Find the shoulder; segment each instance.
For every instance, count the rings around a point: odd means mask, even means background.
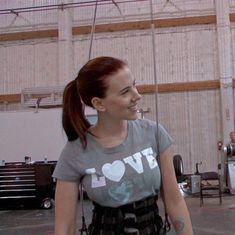
[[[72,141],[68,141],[65,145],[57,162],[56,167],[53,173],[53,177],[56,178],[68,181],[77,181],[80,179],[81,175],[79,159],[80,154],[79,153],[81,144],[79,144],[79,139]]]
[[[80,140],[78,139],[77,139],[73,141],[67,141],[67,142],[62,150],[61,155],[61,157],[66,156],[68,158],[73,157],[78,155],[78,153],[80,153],[83,148]]]

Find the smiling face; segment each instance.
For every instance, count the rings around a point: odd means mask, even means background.
[[[117,71],[117,73],[110,75],[106,78],[107,80],[108,87],[105,98],[93,98],[98,99],[96,104],[100,105],[96,106],[97,110],[109,116],[113,119],[120,120],[133,120],[138,118],[137,111],[137,104],[141,97],[137,90],[135,85],[135,81],[131,72],[127,66]]]

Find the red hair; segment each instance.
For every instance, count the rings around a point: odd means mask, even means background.
[[[64,91],[63,98],[63,104],[62,121],[63,127],[65,131],[69,141],[73,141],[79,137],[84,147],[88,146],[87,145],[86,133],[91,125],[87,119],[84,112],[84,104],[88,106],[92,107],[91,101],[93,97],[105,98],[108,87],[107,77],[115,73],[120,69],[125,67],[127,64],[123,61],[119,59],[111,57],[98,57],[87,62],[79,71],[77,76],[74,80],[67,84]]]

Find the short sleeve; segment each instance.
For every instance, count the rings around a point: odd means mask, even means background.
[[[61,153],[59,160],[58,160],[54,171],[52,177],[58,179],[68,181],[79,181],[81,177],[81,175],[79,172],[78,156],[74,150],[75,145],[71,142],[68,142],[65,146]]]
[[[159,152],[161,153],[165,151],[173,142],[173,141],[172,137],[171,137],[163,126],[162,124],[158,124],[158,127],[156,124],[156,131],[155,129],[156,137],[156,141],[158,142],[157,144],[159,147]]]

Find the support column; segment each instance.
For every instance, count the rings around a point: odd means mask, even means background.
[[[64,8],[62,3],[62,5],[58,10],[58,74],[59,84],[63,85],[67,84],[67,82],[72,80],[74,75],[74,61],[73,46],[72,39],[73,35],[72,35],[73,13],[73,8]],[[73,2],[73,0],[64,0],[63,2],[64,4]]]
[[[222,133],[223,143],[226,144],[229,142],[229,133],[234,130],[234,112],[233,91],[232,82],[233,78],[232,51],[231,34],[230,30],[229,7],[229,0],[215,0],[216,11],[217,27],[218,49],[218,54],[219,72],[221,99],[221,106],[222,128]],[[222,175],[224,175],[227,168],[225,163],[227,159],[222,155],[221,159],[222,167]]]

